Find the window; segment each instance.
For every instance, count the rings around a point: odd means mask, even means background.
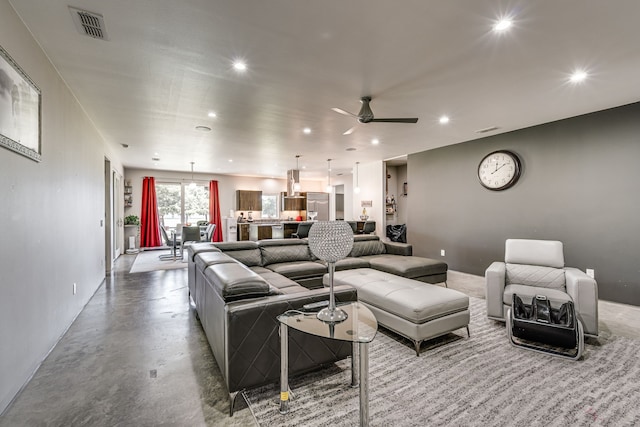
[[[278,194],[262,194],[262,207],[261,218],[267,218],[271,219],[274,218],[278,218]]]
[[[208,221],[209,209],[209,191],[208,186],[199,184],[194,186],[188,184],[174,183],[156,183],[156,192],[159,217],[161,225],[168,228],[174,228],[177,224],[196,225],[199,220]]]
[[[184,185],[184,204],[183,215],[185,220],[184,223],[187,224],[196,225],[198,221],[208,221],[209,209],[209,190],[208,186],[200,185]]]

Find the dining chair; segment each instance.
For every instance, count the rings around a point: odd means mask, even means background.
[[[175,260],[177,256],[178,248],[181,255],[182,251],[182,242],[175,232],[172,234],[172,238],[170,238],[164,226],[160,226],[162,236],[166,246],[168,246],[172,250],[170,254],[165,254],[158,256],[162,260]]]

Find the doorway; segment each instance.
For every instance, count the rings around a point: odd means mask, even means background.
[[[111,167],[111,163],[109,159],[105,157],[104,164],[104,217],[103,221],[105,233],[105,242],[104,261],[106,276],[110,275],[113,266],[112,249],[112,202]]]
[[[123,219],[121,213],[123,209],[123,201],[120,195],[123,194],[121,187],[122,178],[116,171],[112,171],[112,193],[111,197],[112,201],[112,231],[111,236],[112,242],[112,260],[115,261],[123,252]]]
[[[105,157],[104,164],[104,219],[103,221],[105,234],[104,262],[106,275],[110,275],[115,261],[119,255],[123,253],[123,242],[124,238],[123,227],[123,193],[121,189],[122,176],[112,169],[111,161]]]

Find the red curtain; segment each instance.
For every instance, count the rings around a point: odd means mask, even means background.
[[[141,227],[140,247],[153,247],[162,246],[156,193],[155,186],[155,179],[152,177],[144,177],[143,181],[142,192]]]
[[[220,212],[220,207],[218,187],[218,181],[212,179],[209,184],[209,213],[210,223],[215,224],[215,229],[212,238],[212,242],[223,242],[222,227],[222,222]]]

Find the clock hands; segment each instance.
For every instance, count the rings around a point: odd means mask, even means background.
[[[506,163],[505,163],[498,167],[496,162],[496,170],[491,173],[492,174],[493,174],[503,167],[506,166]]]

